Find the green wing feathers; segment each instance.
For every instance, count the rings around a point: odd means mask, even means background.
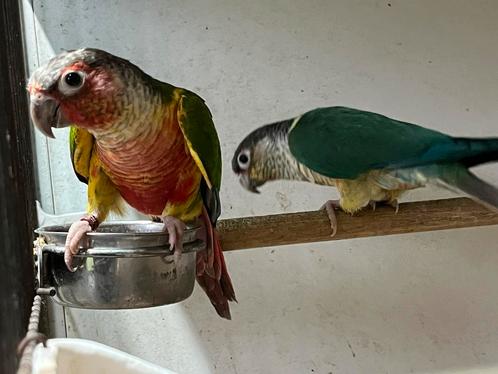
[[[204,177],[204,182],[201,187],[201,191],[205,205],[210,215],[212,223],[215,223],[221,212],[219,196],[219,191],[221,184],[222,166],[221,151],[218,136],[213,122],[211,113],[202,98],[191,92],[183,90],[180,99],[178,113],[178,120],[188,147],[192,156]]]
[[[180,100],[179,111],[179,123],[190,150],[196,162],[200,162],[205,170],[208,180],[205,182],[219,189],[221,184],[221,167],[222,165],[220,144],[210,111],[201,98],[195,94],[185,90]]]

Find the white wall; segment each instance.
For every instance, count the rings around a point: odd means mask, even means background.
[[[265,187],[261,196],[251,195],[240,188],[230,169],[230,158],[240,139],[257,126],[324,105],[346,105],[374,111],[457,135],[497,135],[498,92],[498,3],[494,1],[435,0],[236,1],[86,1],[24,0],[28,56],[31,69],[63,48],[99,47],[129,59],[157,78],[192,89],[205,98],[213,113],[221,140],[225,165],[222,191],[223,217],[315,209],[336,193],[330,189],[303,184],[275,183]],[[178,305],[135,311],[100,311],[66,310],[67,335],[95,339],[183,373],[390,373],[498,370],[498,259],[496,227],[491,227],[226,253],[226,257],[239,300],[232,308],[233,321],[219,320],[202,291],[197,288],[190,299]],[[37,136],[36,140],[43,207],[58,214],[85,208],[85,187],[72,175],[65,131],[61,130],[54,141]],[[448,194],[431,190],[410,194],[409,199],[442,197]],[[478,169],[478,174],[498,182],[496,165]]]

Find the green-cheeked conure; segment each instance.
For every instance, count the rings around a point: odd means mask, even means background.
[[[331,221],[333,234],[337,231],[334,209],[339,207],[350,214],[377,202],[385,202],[398,208],[398,199],[404,191],[424,186],[430,183],[438,184],[464,193],[491,208],[498,209],[498,189],[475,176],[468,169],[475,165],[498,160],[498,138],[486,138],[480,139],[452,137],[420,126],[392,119],[379,114],[345,107],[328,107],[312,110],[298,117],[260,127],[251,133],[240,143],[232,159],[232,169],[239,177],[241,184],[250,191],[258,192],[257,188],[268,181],[281,179],[303,181],[336,187],[340,196],[340,201],[328,201],[325,205]]]
[[[206,227],[207,250],[197,253],[197,279],[221,317],[230,318],[228,301],[235,301],[235,294],[227,271],[215,225],[220,213],[219,191],[221,180],[221,155],[219,142],[209,109],[201,98],[194,93],[155,79],[130,62],[101,50],[87,48],[60,53],[35,71],[30,78],[28,88],[31,103],[30,110],[33,123],[46,135],[53,138],[52,127],[70,126],[70,150],[74,170],[79,179],[88,185],[88,215],[72,225],[67,236],[65,257],[66,263],[71,270],[71,258],[78,253],[79,242],[86,233],[94,229],[112,212],[120,213],[123,199],[137,210],[163,222],[168,233],[170,245],[179,254],[185,223],[200,218]]]

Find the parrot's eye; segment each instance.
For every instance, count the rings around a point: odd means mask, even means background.
[[[82,77],[78,73],[74,72],[71,72],[67,74],[64,79],[67,84],[72,87],[76,87],[81,85],[82,81]]]
[[[248,168],[250,159],[248,154],[247,151],[246,151],[239,153],[238,160],[239,166],[242,170],[246,170]]]
[[[84,82],[84,77],[85,79],[84,73],[75,71],[69,71],[63,75],[59,83],[59,89],[62,93],[67,94],[71,94],[77,91],[83,86]]]

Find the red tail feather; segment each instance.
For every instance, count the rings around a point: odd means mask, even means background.
[[[230,311],[228,301],[236,301],[235,295],[231,280],[226,267],[217,230],[212,225],[204,209],[203,219],[206,226],[207,243],[208,247],[206,251],[197,254],[197,280],[199,284],[204,290],[210,299],[211,302],[220,316],[227,319],[231,319]]]

